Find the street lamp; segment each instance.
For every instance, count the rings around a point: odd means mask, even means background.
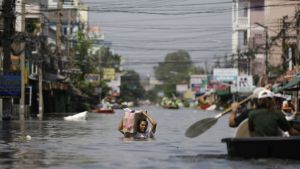
[[[269,74],[268,69],[268,52],[269,48],[268,39],[268,26],[263,25],[259,23],[255,22],[254,24],[259,26],[263,28],[264,28],[265,34],[265,71],[267,78],[268,76],[268,72]]]

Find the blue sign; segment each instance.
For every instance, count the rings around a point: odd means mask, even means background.
[[[19,74],[0,74],[0,97],[20,97],[21,93],[21,75]]]

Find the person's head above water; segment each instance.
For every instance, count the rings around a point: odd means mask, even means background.
[[[138,126],[137,131],[141,133],[143,133],[147,131],[148,123],[149,122],[145,119],[142,119],[138,121]]]

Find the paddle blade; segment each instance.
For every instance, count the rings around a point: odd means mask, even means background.
[[[198,121],[193,124],[186,130],[185,135],[187,137],[193,138],[198,136],[200,135],[210,128],[216,123],[218,119],[213,117],[204,119]]]

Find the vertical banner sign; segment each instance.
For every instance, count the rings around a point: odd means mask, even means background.
[[[238,76],[237,82],[238,92],[243,92],[248,93],[252,92],[253,88],[254,88],[253,83],[253,79],[251,75],[244,75],[242,76]]]
[[[113,68],[104,68],[103,71],[103,79],[106,80],[114,80],[115,78],[115,69]]]
[[[187,91],[188,89],[188,85],[186,84],[177,84],[176,87],[176,92],[181,93],[183,93]]]
[[[207,87],[207,81],[208,83],[207,76],[208,75],[191,75],[190,80],[190,86],[191,90],[197,93],[201,92],[205,92]]]
[[[21,93],[21,75],[19,74],[0,74],[0,98],[9,97],[20,97]]]

